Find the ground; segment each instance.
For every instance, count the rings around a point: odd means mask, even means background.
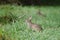
[[[20,6],[8,5],[0,5],[0,16],[3,16],[9,13],[10,12],[14,14],[14,15],[20,17],[18,16],[22,16],[24,17],[20,18],[18,22],[17,19],[15,23],[12,22],[12,24],[7,23],[7,24],[1,26],[0,29],[0,33],[8,35],[11,39],[12,40],[60,40],[60,6],[23,6],[25,7]],[[32,16],[32,22],[38,24],[38,25],[42,25],[43,31],[41,32],[35,32],[30,29],[26,28],[28,27],[25,21],[29,16]],[[46,16],[47,17],[44,17],[40,15],[38,15],[38,9],[40,9],[40,12]],[[24,16],[22,15],[26,15]],[[3,31],[3,32],[2,33],[2,31]]]

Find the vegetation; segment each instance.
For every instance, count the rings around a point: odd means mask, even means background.
[[[0,20],[2,20],[2,21],[0,21],[0,24],[1,26],[0,26],[0,33],[3,35],[3,37],[5,37],[4,39],[6,40],[10,40],[11,39],[11,40],[60,40],[60,6],[40,6],[40,7],[38,7],[36,6],[34,7],[34,6],[24,6],[23,8],[22,6],[13,6],[13,5],[0,5],[0,17],[2,17],[2,19],[0,19]],[[40,25],[42,25],[43,31],[42,32],[37,32],[36,30],[35,32],[33,30],[27,28],[28,27],[25,21],[30,16],[32,16],[32,22]],[[16,20],[16,22],[14,23],[11,21],[11,25],[10,22],[6,22],[7,20],[3,19],[4,18],[4,16],[7,16],[8,15],[9,16],[10,15],[10,11],[14,15],[14,17],[12,16],[9,17],[10,19],[12,18],[12,20],[15,20],[15,17],[17,17],[18,18],[18,20]],[[38,9],[40,9],[40,12],[45,15],[46,17],[44,17],[37,14],[38,13]],[[23,16],[22,18],[19,19],[18,17],[20,16]],[[25,16],[23,16],[24,14]],[[6,37],[6,35],[8,36]],[[7,39],[9,37],[9,39]],[[5,23],[6,22],[6,23]]]
[[[43,5],[60,5],[60,0],[0,0],[0,4],[12,4],[25,5],[40,5],[38,6]]]

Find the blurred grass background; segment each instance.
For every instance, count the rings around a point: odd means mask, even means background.
[[[0,16],[4,16],[9,15],[10,12],[15,16],[17,17],[25,15],[25,16],[19,19],[19,21],[15,20],[17,21],[14,23],[12,21],[12,24],[7,23],[3,25],[0,26],[0,30],[1,28],[0,33],[2,33],[4,36],[4,34],[9,36],[11,39],[12,40],[60,40],[60,6],[23,6],[25,7],[21,6],[7,5],[0,5]],[[32,16],[32,22],[37,24],[42,25],[43,31],[41,32],[35,32],[30,29],[26,28],[28,27],[25,21],[29,16]],[[45,17],[39,16],[37,13],[39,8],[41,10],[39,11],[47,17]],[[4,21],[3,19],[2,23]],[[2,24],[1,22],[0,24]],[[1,20],[1,19],[0,18],[0,20]]]

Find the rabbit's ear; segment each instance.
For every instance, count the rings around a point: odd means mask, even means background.
[[[32,18],[32,16],[30,16],[29,19],[30,21]]]

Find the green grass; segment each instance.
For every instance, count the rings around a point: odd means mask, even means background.
[[[10,36],[11,40],[60,40],[60,25],[59,27],[60,23],[60,6],[43,6],[39,7],[35,6],[36,7],[32,6],[29,7],[25,6],[26,7],[19,6],[15,6],[11,5],[13,6],[9,5],[0,5],[0,16],[3,16],[10,13],[9,12],[13,13],[15,16],[21,16],[26,15],[20,19],[19,20],[19,21],[14,22],[16,23],[12,23],[12,25],[8,23],[4,25],[1,26],[1,33],[3,30],[3,34],[5,34],[9,36]],[[29,16],[32,16],[32,22],[37,24],[42,25],[43,31],[41,32],[35,32],[30,29],[26,28],[28,27],[25,21]],[[40,16],[37,14],[37,10],[40,9],[41,13],[45,15],[47,16],[45,17]]]

